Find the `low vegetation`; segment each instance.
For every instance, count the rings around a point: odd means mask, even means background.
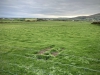
[[[0,23],[0,75],[100,75],[100,26],[96,25],[92,25],[92,24],[88,22],[84,22],[80,21],[79,22],[65,21],[41,21],[39,22],[31,22],[11,23]]]
[[[100,24],[100,22],[93,22],[90,24]]]

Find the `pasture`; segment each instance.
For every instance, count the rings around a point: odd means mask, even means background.
[[[74,22],[68,21],[70,22],[62,21],[44,21],[39,22],[32,22],[12,23],[0,23],[0,75],[100,75],[100,26],[91,24],[92,23],[86,22]]]

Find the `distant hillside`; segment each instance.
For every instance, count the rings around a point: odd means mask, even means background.
[[[70,19],[78,20],[82,20],[95,21],[100,21],[100,13],[96,14],[88,16],[81,16],[73,18]]]
[[[72,18],[62,18],[64,17],[60,18],[61,17],[57,18],[35,18],[36,19],[38,20],[36,21],[50,21],[48,20],[57,21],[100,21],[100,13],[99,13],[97,14],[96,14],[88,16],[80,16]],[[0,18],[0,22],[7,21],[25,21],[25,19],[30,19],[28,18]],[[31,19],[35,19],[33,18],[31,18]]]
[[[99,13],[97,14],[96,14],[88,16],[80,16],[72,18],[49,18],[49,20],[53,20],[62,21],[100,21],[100,13]]]
[[[96,17],[100,18],[100,13],[92,15],[88,16],[90,17]]]

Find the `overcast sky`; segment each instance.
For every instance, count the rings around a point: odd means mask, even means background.
[[[37,18],[49,18],[47,17],[51,18],[64,17],[70,17],[81,16],[85,16],[93,14],[100,13],[100,0],[0,0],[0,17],[11,17],[9,18],[14,17],[19,18],[23,17],[22,18],[26,17]]]

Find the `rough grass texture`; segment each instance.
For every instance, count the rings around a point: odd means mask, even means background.
[[[76,22],[50,21],[41,22],[43,21],[39,22],[15,23],[1,23],[0,26],[0,75],[100,75],[100,26],[96,25],[92,25],[91,23],[85,22]]]

